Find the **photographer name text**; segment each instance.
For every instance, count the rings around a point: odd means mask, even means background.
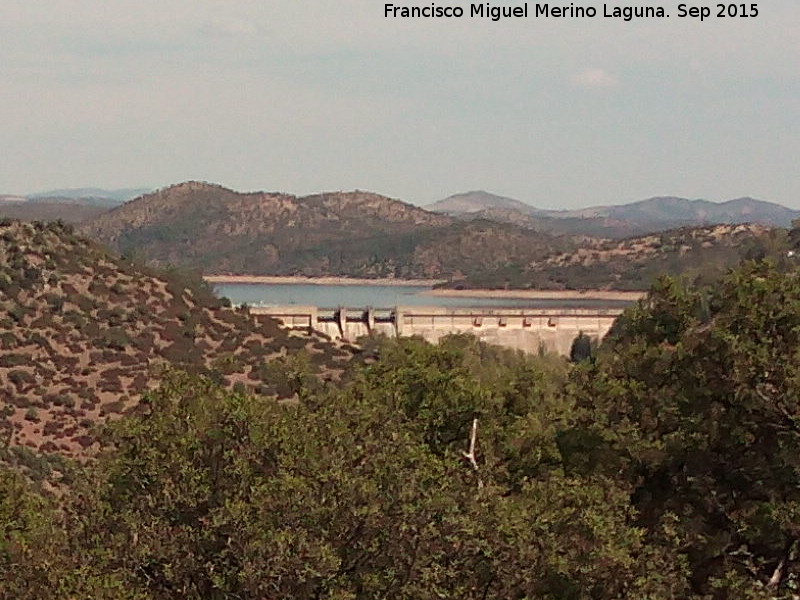
[[[648,4],[634,5],[612,4],[593,5],[537,3],[526,3],[511,5],[492,4],[487,2],[460,5],[452,4],[408,5],[384,3],[384,17],[394,19],[458,19],[462,18],[485,19],[496,22],[506,19],[585,19],[602,18],[617,19],[627,22],[643,19],[663,19],[673,17],[693,19],[701,22],[716,19],[755,18],[759,16],[758,3],[737,3],[696,4],[682,3],[673,6]]]

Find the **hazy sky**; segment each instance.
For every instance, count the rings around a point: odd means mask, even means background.
[[[484,189],[544,207],[561,208],[632,201],[659,194],[722,200],[748,195],[800,208],[800,0],[759,1],[757,19],[678,19],[678,2],[665,2],[669,20],[567,19],[385,19],[383,2],[362,0],[0,0],[0,193],[26,193],[59,187],[158,187],[189,179],[208,180],[241,190],[277,190],[300,194],[326,190],[368,189],[422,205],[460,191]],[[602,12],[603,2],[575,2]]]

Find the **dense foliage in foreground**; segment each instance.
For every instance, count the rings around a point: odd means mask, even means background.
[[[107,426],[110,451],[90,465],[75,468],[74,486],[58,499],[43,497],[12,471],[0,473],[0,598],[313,598],[724,599],[792,598],[798,589],[797,542],[800,535],[800,284],[796,274],[768,264],[747,264],[711,290],[689,288],[664,279],[643,304],[625,314],[597,355],[573,366],[551,357],[527,358],[456,337],[435,348],[415,339],[377,344],[378,361],[361,367],[338,389],[302,390],[295,405],[222,390],[207,380],[176,373],[148,398],[148,409]]]

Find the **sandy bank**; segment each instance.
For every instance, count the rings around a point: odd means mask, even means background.
[[[634,302],[645,296],[646,292],[636,292],[593,290],[580,291],[568,290],[563,291],[551,290],[489,290],[467,289],[462,290],[444,289],[436,289],[422,292],[423,295],[446,297],[500,298],[541,300],[550,299],[570,299],[628,301]]]
[[[366,279],[339,277],[315,277],[283,276],[258,276],[236,275],[207,275],[203,277],[208,283],[231,284],[257,284],[280,285],[292,284],[311,285],[332,285],[377,286],[432,286],[442,282],[442,280],[406,279],[385,278],[381,279]]]

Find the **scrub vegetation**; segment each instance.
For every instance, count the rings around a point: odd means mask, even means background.
[[[0,397],[3,401],[0,430],[11,446],[76,457],[99,447],[91,429],[94,424],[136,411],[142,394],[157,387],[163,372],[171,367],[207,377],[222,386],[285,400],[296,398],[295,363],[307,364],[318,384],[338,380],[353,352],[314,334],[286,331],[270,318],[255,318],[215,297],[199,276],[177,269],[157,270],[117,257],[95,244],[74,235],[68,225],[0,221]]]

